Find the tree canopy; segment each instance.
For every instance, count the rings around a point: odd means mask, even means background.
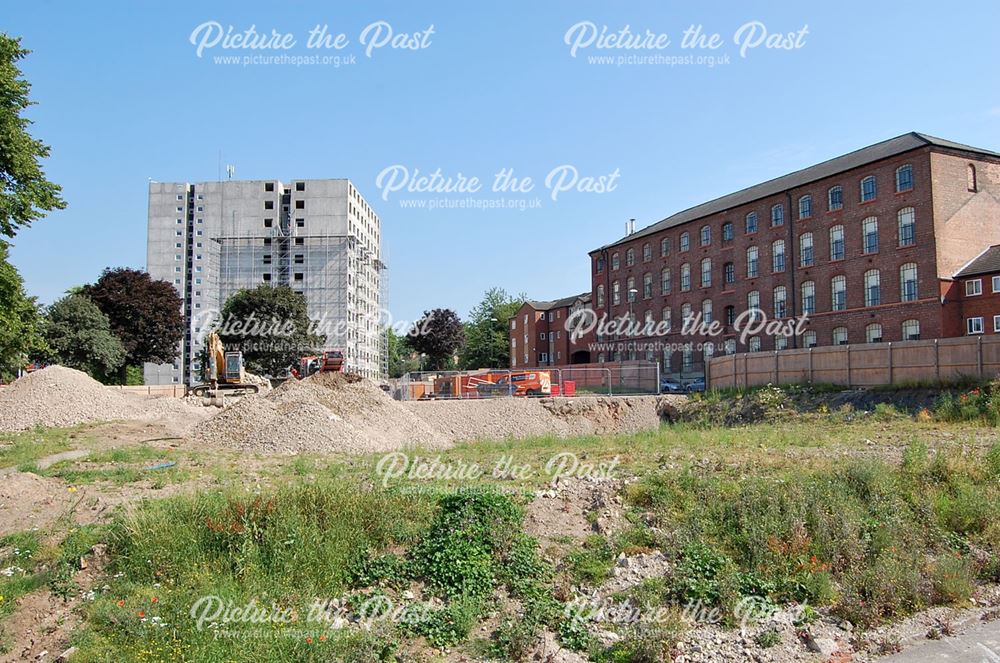
[[[95,378],[102,379],[114,373],[125,361],[125,350],[119,338],[112,332],[109,320],[93,302],[85,296],[76,294],[67,296],[57,301],[49,308],[43,321],[42,334],[48,346],[50,359],[62,365],[86,372]]]
[[[326,337],[314,332],[310,325],[305,297],[295,292],[289,286],[271,286],[263,284],[254,289],[238,291],[226,301],[222,311],[220,337],[227,349],[238,349],[243,352],[245,364],[250,371],[268,376],[280,376],[301,357],[317,353],[323,346]]]
[[[465,340],[464,328],[457,314],[453,310],[440,308],[424,312],[423,318],[416,322],[408,338],[408,343],[415,351],[427,355],[424,367],[433,370],[444,370],[454,365],[453,357],[461,348]]]
[[[6,380],[14,377],[18,368],[26,364],[30,356],[39,351],[44,345],[38,330],[40,315],[35,298],[28,296],[24,290],[23,281],[18,271],[8,260],[8,245],[0,240],[0,378]]]
[[[22,114],[32,103],[29,98],[30,85],[23,77],[17,63],[30,52],[21,47],[20,39],[0,33],[0,236],[14,237],[19,227],[26,227],[43,216],[44,212],[64,208],[65,203],[60,196],[61,187],[47,180],[39,161],[49,156],[50,149],[44,144],[33,138],[28,132],[31,121]]]
[[[470,318],[465,327],[466,342],[461,357],[461,364],[464,369],[489,368],[502,368],[510,366],[510,345],[508,327],[509,320],[521,306],[525,299],[524,294],[513,297],[502,288],[496,286],[486,291],[482,300],[471,312]]]
[[[95,284],[85,286],[80,292],[92,301],[109,320],[111,329],[121,342],[126,354],[122,367],[140,365],[144,362],[165,363],[174,361],[184,333],[184,320],[181,312],[182,300],[172,285],[165,281],[152,279],[147,272],[126,268],[105,269]]]

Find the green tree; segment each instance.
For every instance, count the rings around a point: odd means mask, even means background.
[[[390,327],[387,331],[388,343],[389,377],[396,378],[410,372],[420,370],[420,360],[413,357],[415,351],[410,342],[410,335],[398,335]]]
[[[61,187],[47,180],[39,162],[48,156],[50,151],[46,145],[30,136],[27,130],[32,122],[21,114],[33,103],[29,98],[30,85],[22,76],[17,63],[30,52],[21,48],[20,40],[0,32],[0,235],[14,237],[19,227],[26,227],[43,216],[43,212],[65,208],[65,202],[60,198]]]
[[[105,269],[95,284],[85,286],[79,293],[87,297],[107,316],[113,332],[121,341],[126,353],[125,361],[119,369],[119,381],[126,383],[128,366],[140,366],[143,362],[164,363],[173,362],[178,353],[178,346],[184,335],[184,321],[181,311],[182,300],[172,285],[165,281],[152,279],[147,272],[126,268]]]
[[[495,287],[486,291],[482,300],[470,313],[470,318],[465,327],[466,342],[461,357],[461,366],[465,369],[488,368],[504,368],[510,366],[509,320],[525,302],[525,294],[514,297],[501,288]]]
[[[126,353],[122,343],[112,331],[109,320],[91,300],[82,295],[69,295],[57,301],[49,308],[43,321],[42,334],[50,351],[50,358],[57,363],[86,372],[97,379],[104,379],[121,367],[125,360]]]
[[[430,370],[444,370],[454,366],[453,357],[463,346],[465,338],[463,325],[457,314],[449,309],[434,309],[430,311],[425,311],[423,316],[410,331],[408,343],[415,351],[426,355],[427,360],[423,367]]]
[[[250,371],[272,377],[283,375],[289,366],[297,364],[300,357],[316,353],[323,347],[325,337],[314,332],[308,314],[305,297],[286,286],[273,287],[263,284],[251,290],[241,290],[230,297],[223,307],[219,331],[220,337],[227,349],[238,349],[243,352],[245,364]]]
[[[0,240],[0,379],[8,380],[15,376],[18,368],[26,364],[31,356],[44,349],[44,343],[38,331],[40,316],[36,299],[28,296],[24,290],[22,278],[17,270],[8,260],[8,245]]]

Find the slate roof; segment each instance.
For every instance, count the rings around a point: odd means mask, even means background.
[[[1000,159],[998,153],[915,132],[910,132],[817,164],[709,201],[682,211],[595,250],[604,249],[692,221],[784,192],[850,170],[924,147],[931,146],[974,153]]]
[[[965,277],[1000,272],[1000,245],[992,245],[967,264],[955,274],[955,278]]]
[[[576,303],[577,299],[588,303],[591,299],[591,292],[585,292],[580,294],[575,295],[555,300],[547,301],[528,300],[526,303],[530,305],[533,309],[540,311],[546,311],[558,308],[569,307]]]

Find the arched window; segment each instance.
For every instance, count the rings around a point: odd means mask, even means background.
[[[800,197],[798,203],[798,213],[799,219],[806,219],[812,217],[812,200],[811,195],[805,195]]]
[[[707,225],[703,225],[700,230],[700,242],[701,246],[707,246],[711,244],[711,228]]]
[[[831,310],[845,310],[847,307],[846,278],[842,274],[831,278]]]
[[[748,248],[746,252],[747,270],[747,278],[757,278],[759,271],[759,252],[757,247],[753,246]]]
[[[737,345],[735,339],[729,338],[724,341],[724,353],[727,355],[731,355],[736,353]]]
[[[881,324],[876,323],[872,323],[866,326],[866,341],[869,343],[882,343],[882,328]]]
[[[761,349],[761,340],[759,336],[754,336],[749,339],[748,348],[749,352],[759,352]]]
[[[812,281],[804,281],[801,286],[801,301],[802,313],[806,315],[810,315],[815,313],[815,283]]]
[[[788,337],[781,335],[775,336],[775,343],[774,350],[783,350],[787,349],[788,345]]]
[[[686,292],[690,290],[691,286],[691,273],[690,266],[687,262],[681,265],[680,278],[681,281],[680,288],[682,292]]]
[[[621,303],[620,292],[620,285],[619,281],[615,280],[612,284],[612,304],[617,305]]]
[[[669,294],[671,290],[671,275],[670,268],[664,267],[661,271],[661,294]]]
[[[864,273],[865,301],[865,306],[878,306],[880,303],[880,274],[878,269],[872,269]]]
[[[713,321],[713,304],[711,299],[707,299],[702,301],[702,319],[704,324],[711,324]]]
[[[642,247],[643,262],[648,262],[652,259],[652,254],[651,245],[648,243],[644,243]]]
[[[653,278],[651,273],[648,272],[643,275],[643,299],[650,299],[653,294]]]
[[[812,348],[817,346],[817,336],[816,331],[810,330],[803,333],[803,347],[808,348]]]
[[[682,326],[687,323],[692,316],[692,311],[690,303],[684,303],[681,307],[681,318]]]
[[[634,265],[635,260],[635,256],[634,249],[630,248],[626,250],[625,258],[625,262],[626,266],[630,266]]]
[[[863,242],[863,250],[865,254],[877,253],[879,249],[878,228],[878,222],[877,217],[872,216],[867,218],[862,221]]]
[[[845,246],[843,226],[837,225],[830,228],[829,232],[830,252],[830,261],[843,260],[845,256]]]
[[[690,240],[688,232],[683,232],[680,236],[680,251],[683,252],[688,251],[690,246]]]
[[[906,263],[900,267],[900,273],[901,301],[905,302],[910,301],[914,301],[918,299],[918,288],[917,267],[916,263]]]
[[[603,308],[605,304],[605,290],[603,284],[599,284],[597,287],[597,308]]]
[[[670,252],[670,243],[668,238],[661,239],[660,245],[661,257],[665,257],[669,256]]]
[[[701,287],[707,287],[711,286],[712,280],[712,262],[710,258],[704,258],[701,262]]]
[[[612,270],[618,270],[620,266],[620,260],[619,253],[616,252],[612,254],[611,265],[612,263]]]
[[[787,291],[785,286],[778,286],[774,288],[773,293],[774,316],[779,319],[786,317],[787,312],[786,308],[787,296]]]
[[[967,169],[967,185],[968,191],[973,192],[977,192],[977,177],[976,166],[973,164],[968,164]]]
[[[736,317],[735,306],[731,305],[727,305],[724,310],[725,312],[725,324],[728,326],[734,326]]]
[[[832,330],[832,339],[833,345],[846,345],[848,342],[848,333],[846,327],[837,327]]]
[[[918,320],[914,319],[910,319],[902,322],[902,337],[904,341],[915,340],[920,340],[920,325]]]
[[[671,308],[669,307],[663,307],[661,313],[661,318],[664,323],[666,323],[665,326],[666,331],[670,331],[672,324]]]
[[[747,234],[749,234],[757,232],[758,222],[758,218],[756,212],[751,212],[746,215],[745,220],[745,230]]]
[[[911,165],[908,164],[898,167],[895,174],[895,185],[897,193],[908,191],[913,189],[913,170]]]
[[[900,247],[915,245],[915,212],[913,207],[907,207],[900,210],[897,215],[898,223],[898,239]]]
[[[634,302],[636,299],[636,295],[637,293],[635,285],[635,277],[628,277],[627,281],[626,290],[627,302]]]
[[[833,187],[828,190],[828,210],[831,211],[842,209],[843,205],[843,192],[842,187],[838,185]]]
[[[785,244],[784,240],[778,240],[772,243],[772,267],[774,272],[783,272],[785,269]]]
[[[813,243],[813,234],[810,232],[801,234],[800,239],[800,266],[805,267],[812,266],[814,262]]]
[[[860,198],[861,202],[867,202],[875,200],[877,196],[876,178],[872,175],[862,178],[860,185]]]

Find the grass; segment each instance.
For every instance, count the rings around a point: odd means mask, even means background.
[[[221,488],[136,504],[105,529],[81,529],[54,547],[32,545],[40,535],[23,533],[32,571],[0,589],[8,599],[46,586],[55,592],[74,593],[69,562],[97,538],[109,544],[112,562],[104,590],[84,605],[85,627],[74,634],[78,661],[380,660],[409,653],[415,643],[485,652],[499,660],[516,660],[530,650],[543,628],[553,630],[564,646],[585,651],[596,661],[656,660],[681,636],[683,623],[627,627],[612,647],[598,647],[584,622],[561,617],[568,587],[598,585],[608,577],[617,556],[662,550],[672,559],[673,572],[632,589],[619,599],[674,609],[694,600],[721,606],[729,615],[741,597],[805,602],[865,626],[886,622],[931,605],[962,605],[978,583],[1000,578],[1000,445],[986,450],[975,428],[961,422],[919,421],[886,407],[862,418],[827,415],[795,416],[770,423],[735,427],[680,424],[634,435],[473,442],[446,449],[407,452],[443,464],[480,465],[485,474],[472,482],[446,479],[380,481],[376,468],[381,456],[354,458],[306,454],[276,458],[212,456],[140,445],[94,451],[84,458],[57,464],[40,472],[72,483],[192,480],[195,470],[215,479]],[[561,535],[553,568],[523,530],[524,496],[552,481],[545,464],[568,450],[584,465],[617,462],[612,477],[639,476],[625,491],[631,525],[609,537],[594,535],[581,542]],[[373,596],[414,612],[414,620],[374,624],[370,630],[336,629],[306,619],[316,600],[337,599],[347,612],[358,612]],[[273,612],[293,611],[297,621],[245,624],[199,629],[189,610],[206,595],[238,607],[253,601]],[[496,465],[527,469],[515,479],[493,477]],[[23,447],[14,463],[29,465],[43,456]],[[178,468],[153,472],[142,469],[166,460],[179,460]],[[263,487],[239,482],[248,470],[265,479]],[[844,460],[860,450],[867,460]]]
[[[977,575],[990,564],[975,561],[974,549],[994,561],[1000,556],[1000,483],[980,458],[940,453],[929,459],[926,447],[915,443],[898,466],[879,461],[854,461],[823,469],[787,468],[747,475],[689,467],[673,472],[657,472],[630,486],[627,496],[634,508],[651,514],[658,528],[672,533],[665,545],[677,560],[670,591],[677,603],[706,602],[732,612],[739,599],[752,596],[824,606],[855,623],[868,626],[894,619],[931,605],[960,604],[970,596]]]
[[[319,481],[291,483],[255,496],[242,491],[210,492],[149,502],[117,519],[107,538],[113,561],[111,584],[86,611],[90,628],[78,638],[77,661],[191,659],[196,651],[198,661],[375,660],[396,650],[403,639],[420,637],[440,648],[464,641],[483,616],[499,587],[522,601],[532,630],[555,614],[543,582],[549,572],[537,554],[536,543],[522,533],[523,512],[517,500],[495,491],[412,496],[389,490],[363,490],[343,482]],[[377,622],[370,633],[339,629],[307,616],[326,600],[335,599],[357,613],[374,597],[413,612],[418,618],[399,623]],[[227,604],[268,606],[272,615],[296,613],[296,623],[273,620],[258,624],[239,622],[200,628],[189,612],[202,597],[216,597]],[[436,605],[406,597],[401,591],[416,582],[439,601]],[[514,635],[503,646],[516,647]]]
[[[118,486],[146,480],[162,485],[187,481],[191,478],[189,466],[200,461],[197,452],[178,452],[167,448],[153,447],[146,444],[93,451],[81,459],[60,461],[44,469],[34,471],[44,476],[58,478],[71,484],[92,484],[98,482],[107,482]],[[168,462],[177,462],[175,466],[153,470],[148,468]]]
[[[0,468],[29,466],[42,458],[70,449],[72,445],[71,440],[77,437],[84,427],[64,428],[45,428],[39,427],[31,431],[16,433],[0,433]]]
[[[77,595],[79,589],[72,580],[80,558],[102,539],[107,529],[99,525],[71,526],[61,542],[55,545],[46,542],[48,537],[38,530],[19,532],[0,538],[0,570],[8,570],[11,574],[4,573],[0,578],[0,622],[14,610],[16,599],[43,587],[47,587],[58,596],[66,598]]]

